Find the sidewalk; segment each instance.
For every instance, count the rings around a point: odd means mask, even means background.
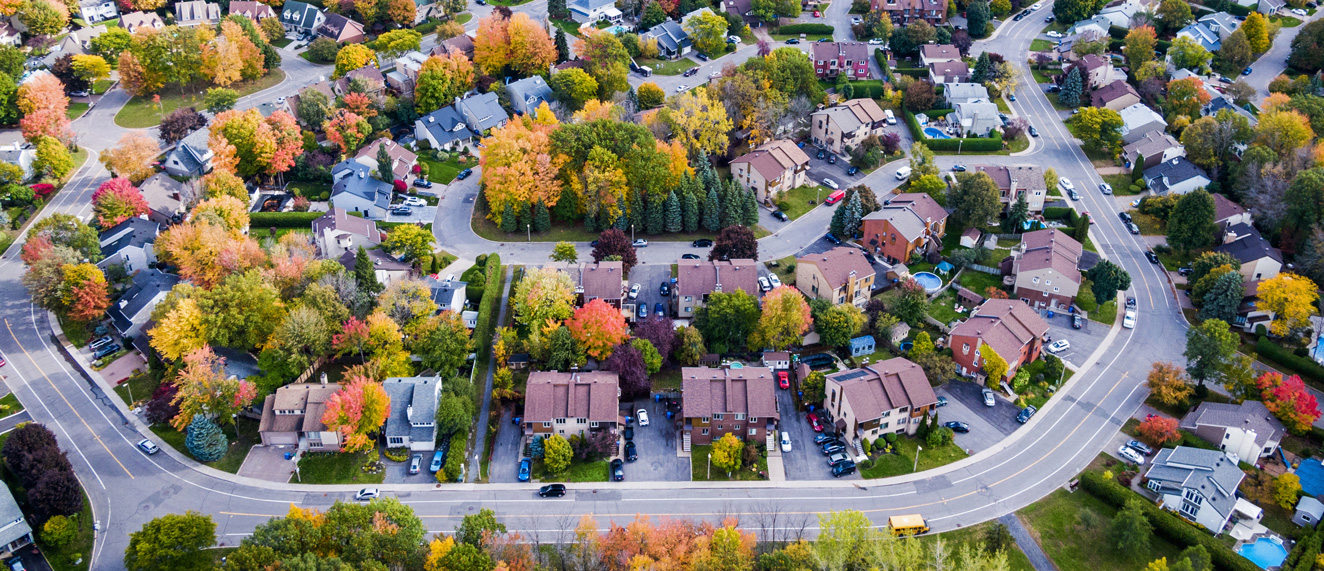
[[[1044,552],[1038,543],[1032,536],[1029,531],[1015,514],[1011,513],[998,518],[998,522],[1006,526],[1019,547],[1025,554],[1036,571],[1057,571],[1057,568]]]

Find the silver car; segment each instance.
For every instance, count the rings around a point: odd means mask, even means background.
[[[996,404],[995,395],[993,391],[986,388],[981,390],[984,404],[987,407],[994,407]]]
[[[1137,451],[1125,445],[1124,445],[1119,448],[1118,453],[1123,459],[1138,465],[1143,465],[1145,461],[1144,457]]]

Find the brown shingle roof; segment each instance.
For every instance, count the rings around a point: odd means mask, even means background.
[[[817,266],[832,290],[845,286],[850,280],[859,279],[875,274],[874,269],[859,249],[852,247],[840,246],[819,254],[812,254],[796,259],[797,264],[809,264]]]
[[[944,77],[946,82],[955,82],[953,78],[969,78],[970,72],[968,65],[961,61],[932,62],[929,67],[934,75],[940,75]]]
[[[558,418],[588,418],[590,422],[616,422],[618,415],[619,386],[617,373],[603,371],[589,372],[552,372],[531,372],[527,382],[524,420],[528,422],[550,422]]]
[[[327,228],[355,234],[367,237],[376,243],[380,243],[381,237],[375,221],[355,216],[351,216],[343,209],[334,206],[324,215],[314,220],[311,225],[314,235],[321,235]]]
[[[429,55],[444,55],[452,50],[457,50],[463,53],[467,56],[472,57],[474,50],[473,38],[464,33],[460,35],[444,40],[434,47]]]
[[[1215,222],[1220,222],[1247,212],[1243,207],[1227,198],[1223,195],[1218,193],[1213,193],[1212,195],[1215,205]]]
[[[921,57],[925,59],[944,59],[949,61],[960,60],[959,51],[952,45],[927,44],[920,47]]]
[[[945,209],[926,193],[903,193],[894,196],[889,202],[889,206],[904,206],[915,212],[919,217],[930,223],[937,223],[945,219],[948,215]]]
[[[745,413],[748,417],[765,418],[779,418],[776,403],[774,371],[766,367],[746,367],[739,369],[715,369],[699,367],[683,367],[682,372],[683,416],[687,418],[711,417],[716,413]]]
[[[922,368],[918,365],[904,358],[893,358],[858,369],[853,369],[836,373],[827,377],[828,381],[839,384],[857,419],[868,420],[879,418],[883,412],[893,410],[904,406],[912,409],[936,404],[937,398]]]
[[[834,61],[841,58],[854,62],[867,61],[869,54],[868,45],[863,42],[817,42],[813,45],[813,60],[818,61]]]
[[[736,259],[724,261],[687,260],[683,259],[678,262],[678,278],[676,288],[679,296],[698,296],[718,292],[730,293],[738,289],[757,297],[759,292],[757,281],[758,275],[757,266],[754,260],[746,259]]]
[[[1100,88],[1091,93],[1091,101],[1094,107],[1104,107],[1109,103],[1129,93],[1139,99],[1139,96],[1135,89],[1124,81],[1119,79]]]
[[[546,265],[563,272],[570,276],[571,280],[581,289],[585,302],[595,299],[601,299],[605,301],[615,301],[624,298],[624,283],[625,277],[622,261],[603,261],[594,263],[556,263]]]
[[[265,398],[262,419],[259,426],[259,432],[291,432],[295,431],[314,432],[326,431],[326,427],[321,420],[326,401],[343,387],[339,384],[298,383],[279,387],[274,394]],[[275,410],[303,410],[304,414],[275,414]]]
[[[387,138],[383,137],[371,143],[363,148],[357,153],[356,158],[367,158],[375,161],[379,147],[385,145],[389,156],[392,161],[392,171],[396,179],[404,180],[411,174],[413,165],[417,163],[417,155],[406,148]]]
[[[1078,284],[1081,282],[1078,266],[1083,250],[1081,244],[1065,233],[1054,229],[1045,229],[1022,234],[1022,244],[1024,252],[1017,264],[1018,271],[1031,271],[1050,267]]]
[[[780,178],[787,171],[802,165],[808,165],[809,157],[799,147],[789,140],[776,140],[760,146],[753,151],[732,160],[730,164],[749,163],[767,182]]]
[[[1007,166],[997,165],[977,165],[970,167],[970,172],[983,172],[989,175],[1001,191],[1009,191],[1014,180],[1017,190],[1047,190],[1047,185],[1043,177],[1043,170],[1040,166],[1026,165]]]
[[[951,336],[965,336],[974,337],[991,346],[993,350],[1010,363],[1018,361],[1021,349],[1036,338],[1040,338],[1047,333],[1049,326],[1032,308],[1018,300],[990,299],[972,312],[972,316],[951,331]]]

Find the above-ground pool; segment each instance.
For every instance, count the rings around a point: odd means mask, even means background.
[[[932,127],[927,127],[923,129],[923,133],[930,139],[950,139],[951,137],[947,135],[940,130],[936,128]]]
[[[924,287],[926,293],[932,294],[939,290],[943,284],[942,280],[937,275],[930,272],[919,272],[911,275],[920,285]]]
[[[1262,569],[1280,566],[1289,554],[1278,537],[1261,537],[1253,543],[1244,544],[1237,549],[1238,553],[1250,560]]]
[[[615,35],[619,35],[624,33],[628,30],[622,26],[618,25],[615,25],[605,29],[605,31]]]

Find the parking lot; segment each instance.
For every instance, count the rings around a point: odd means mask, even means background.
[[[1041,316],[1050,326],[1048,334],[1052,341],[1065,340],[1071,344],[1069,349],[1055,355],[1077,368],[1082,365],[1094,348],[1101,345],[1109,330],[1107,325],[1089,320],[1083,320],[1083,328],[1078,330],[1071,327],[1072,319],[1069,313],[1055,312],[1053,317],[1048,317],[1046,312],[1041,312]],[[1046,348],[1049,343],[1044,343]]]
[[[937,395],[948,398],[948,405],[938,408],[938,419],[940,423],[955,421],[968,423],[970,429],[969,433],[956,433],[955,438],[956,444],[972,454],[992,447],[1021,425],[1013,419],[1020,410],[1004,398],[998,398],[994,407],[984,406],[980,387],[974,383],[961,381],[954,381],[936,390]]]
[[[795,396],[792,390],[777,389],[778,406],[781,416],[781,430],[791,434],[792,452],[782,452],[783,463],[787,480],[812,480],[831,479],[831,473],[825,457],[814,442],[815,433],[806,419],[806,413],[797,411],[795,404]],[[843,477],[849,479],[861,479],[859,473]]]
[[[662,303],[667,309],[667,315],[672,315],[675,309],[671,307],[671,296],[664,297],[659,292],[659,285],[665,281],[669,283],[671,278],[670,264],[638,264],[630,271],[629,278],[630,285],[640,284],[640,293],[636,300],[627,300],[623,303],[640,303],[647,304],[649,315],[656,314],[656,303]],[[706,259],[707,253],[705,249],[702,255]],[[696,248],[696,253],[702,251]]]
[[[639,426],[636,419],[634,435],[638,458],[636,462],[627,462],[624,469],[626,481],[689,481],[691,477],[691,469],[690,458],[679,456],[677,442],[679,435],[673,420],[666,419],[665,405],[646,399],[634,401],[631,410],[646,409],[650,420],[649,426]]]
[[[521,433],[521,427],[512,423],[513,418],[511,412],[507,411],[502,415],[497,433],[495,437],[492,457],[489,464],[488,481],[495,483],[513,483],[518,482],[518,465],[523,456]]]

